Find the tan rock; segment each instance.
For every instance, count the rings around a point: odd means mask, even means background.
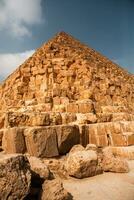
[[[86,150],[90,150],[97,151],[97,146],[94,144],[87,144],[86,148],[84,149]]]
[[[51,113],[50,114],[50,124],[53,125],[61,125],[62,123],[62,117],[60,113],[58,112],[53,112]]]
[[[9,154],[11,155],[5,154],[1,154],[0,157],[0,198],[1,200],[10,199],[16,199],[23,200],[28,194],[30,190],[31,181],[31,177],[30,168],[28,161],[26,157],[22,155],[15,155]]]
[[[7,153],[24,153],[26,150],[26,148],[24,136],[24,128],[20,128],[14,127],[16,128],[11,128],[5,129],[4,134],[2,140],[2,146],[3,150]]]
[[[35,128],[37,127],[29,129],[28,129],[25,131],[26,143],[27,150],[30,155],[38,157],[51,157],[58,156],[59,154],[57,144],[57,135],[55,129],[52,127]]]
[[[66,111],[72,113],[78,113],[78,104],[74,103],[69,103],[67,106]]]
[[[80,138],[79,127],[74,125],[64,125],[62,126],[56,127],[58,142],[58,149],[60,154],[66,154],[71,149],[73,145],[81,143],[80,142]]]
[[[106,147],[103,151],[103,159],[102,163],[103,167],[103,170],[106,171],[121,173],[129,172],[129,167],[127,161],[117,157],[114,157],[114,156],[110,148]]]
[[[86,149],[81,145],[79,143],[78,145],[74,145],[71,149],[69,153],[69,154],[72,153],[79,151],[82,151]]]
[[[81,113],[92,113],[94,110],[93,102],[91,101],[87,101],[89,102],[82,102],[78,103],[78,112]]]
[[[33,176],[37,176],[37,175],[41,178],[46,180],[47,179],[49,178],[50,174],[50,172],[47,166],[48,165],[44,165],[46,164],[39,158],[31,156],[29,156],[27,157],[30,165],[30,169],[32,170]]]
[[[41,199],[44,200],[72,200],[72,196],[65,190],[61,181],[57,179],[53,179],[55,180],[46,181],[44,182],[43,187],[43,191]]]
[[[66,164],[66,168],[68,172],[69,175],[78,178],[84,178],[96,175],[97,172],[96,171],[98,163],[98,159],[97,154],[96,152],[91,150],[83,151],[79,150],[81,151],[78,151],[70,153],[67,159]]]

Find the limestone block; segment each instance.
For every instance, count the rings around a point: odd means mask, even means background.
[[[6,112],[5,121],[5,127],[11,127],[24,126],[28,124],[29,116],[29,115],[24,113],[24,114],[20,112],[8,112],[7,114]]]
[[[60,113],[58,112],[52,112],[48,115],[50,115],[50,124],[53,125],[61,125],[62,123],[62,117]]]
[[[28,124],[25,125],[36,126],[46,126],[50,125],[50,121],[51,122],[49,113],[44,113],[46,112],[42,113],[36,112],[38,113],[34,112],[36,113],[32,113],[29,115],[29,119]]]
[[[81,113],[92,113],[94,111],[94,107],[92,102],[89,102],[85,103],[78,103],[78,112]]]
[[[67,124],[73,122],[75,122],[77,118],[76,119],[76,114],[74,113],[61,113],[62,119],[62,124]]]
[[[66,108],[66,111],[72,113],[78,113],[79,111],[79,109],[78,104],[74,103],[69,103]]]
[[[114,146],[126,146],[127,144],[127,142],[125,136],[121,134],[112,134],[112,141]]]
[[[58,141],[58,145],[59,153],[62,154],[66,154],[71,149],[73,145],[81,143],[80,142],[80,138],[79,127],[75,125],[65,125],[57,127],[56,128]]]
[[[26,152],[26,148],[24,136],[24,128],[20,128],[14,127],[15,128],[11,128],[5,129],[4,134],[2,140],[2,146],[3,150],[7,153],[24,153]]]
[[[48,127],[38,128],[34,127],[34,128],[27,129],[25,132],[25,137],[27,150],[30,155],[38,157],[54,157],[59,155],[57,144],[57,135],[55,130],[54,127]]]

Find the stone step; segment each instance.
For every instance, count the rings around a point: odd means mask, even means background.
[[[115,122],[99,123],[95,124],[85,125],[85,140],[89,142],[87,143],[92,143],[97,145],[98,146],[110,146],[108,145],[117,146],[122,146],[133,145],[134,143],[134,139],[133,134],[128,136],[124,135],[125,132],[134,132],[134,121],[128,122],[130,121],[123,121],[119,122]]]
[[[13,127],[20,126],[18,127],[27,126],[47,126],[52,125],[71,124],[87,124],[102,123],[107,122],[130,121],[134,121],[134,116],[133,114],[123,113],[109,113],[111,114],[103,113],[96,113],[98,114],[90,113],[76,113],[62,112],[64,113],[56,112],[36,112],[30,111],[32,112],[7,112],[1,116],[0,121],[0,129],[8,127]]]
[[[84,101],[80,101],[72,103],[67,104],[66,108],[66,112],[75,113],[93,113],[94,111],[94,106],[93,101],[90,100],[86,101],[88,100]]]
[[[3,150],[7,153],[24,153],[28,152],[30,155],[38,157],[53,157],[64,154],[68,153],[71,148],[76,144],[80,144],[80,136],[79,127],[75,125],[58,125],[56,126],[36,127],[20,127],[8,128],[4,130],[4,134],[2,140],[2,146]]]
[[[97,113],[96,115],[97,119],[97,123],[108,122],[124,121],[134,121],[134,114],[127,113],[121,112],[117,112],[119,113]]]

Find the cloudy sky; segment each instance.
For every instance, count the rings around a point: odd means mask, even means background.
[[[34,52],[41,44],[45,42],[55,34],[60,31],[68,32],[83,42],[100,52],[128,70],[129,72],[134,73],[134,0],[0,0],[0,79],[4,78],[9,74],[20,64]]]

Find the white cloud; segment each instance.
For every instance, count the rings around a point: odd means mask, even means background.
[[[9,75],[21,64],[29,57],[34,53],[34,50],[29,50],[31,51],[26,51],[21,53],[7,54],[0,54],[0,75],[1,79],[4,78],[5,78]]]
[[[29,27],[32,25],[41,23],[42,19],[42,15],[41,0],[4,0],[0,1],[0,30],[6,30],[10,35],[15,37],[30,36],[31,34]]]

